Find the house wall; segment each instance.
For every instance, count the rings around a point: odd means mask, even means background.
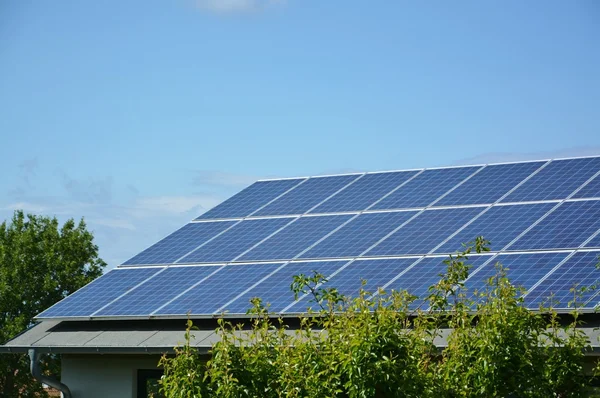
[[[137,370],[142,369],[156,369],[160,356],[156,355],[106,355],[63,355],[61,381],[68,386],[74,398],[135,398],[137,393]]]

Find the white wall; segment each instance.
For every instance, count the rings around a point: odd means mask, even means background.
[[[74,398],[136,398],[137,369],[156,369],[160,356],[154,355],[106,355],[62,355],[62,370],[61,381],[69,387]]]

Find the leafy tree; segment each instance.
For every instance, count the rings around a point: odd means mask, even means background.
[[[464,282],[469,272],[469,254],[488,250],[486,241],[479,237],[474,243],[446,260],[447,270],[430,290],[425,300],[403,292],[368,292],[362,289],[356,298],[342,296],[335,288],[325,287],[323,275],[297,275],[291,285],[295,293],[312,295],[317,310],[300,319],[300,327],[290,331],[281,319],[274,318],[259,299],[254,299],[250,329],[220,319],[217,331],[221,338],[213,347],[208,361],[202,359],[190,345],[192,323],[188,321],[187,343],[171,357],[164,356],[160,362],[165,372],[160,384],[165,397],[347,397],[351,398],[382,397],[428,397],[443,398],[466,397],[582,397],[591,394],[588,376],[584,372],[585,353],[590,349],[590,341],[579,329],[578,313],[574,310],[565,326],[553,308],[543,308],[539,314],[523,308],[522,291],[511,284],[502,265],[497,263],[497,274],[488,280],[486,288],[480,292],[468,291]],[[447,346],[442,350],[437,347],[444,330]]]
[[[77,223],[71,218],[61,226],[56,218],[31,215],[25,216],[22,211],[16,211],[11,220],[0,225],[0,341],[5,342],[23,330],[31,326],[33,317],[102,274],[102,269],[107,264],[98,257],[98,248],[93,242],[93,235],[87,229],[83,219]],[[41,384],[33,379],[29,372],[29,360],[26,355],[9,354],[0,356],[0,397],[20,397],[45,396]],[[58,358],[47,356],[44,366],[46,372],[58,373]]]

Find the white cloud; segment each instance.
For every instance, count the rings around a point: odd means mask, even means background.
[[[266,8],[274,5],[283,4],[285,0],[196,0],[196,3],[199,8],[216,13],[237,13],[257,10]]]
[[[44,205],[27,202],[17,202],[6,205],[0,209],[7,210],[11,211],[18,210],[23,210],[24,212],[39,213],[44,213],[50,211],[48,207]]]

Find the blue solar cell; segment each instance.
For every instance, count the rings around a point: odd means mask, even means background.
[[[281,263],[264,264],[227,265],[204,281],[188,291],[155,313],[165,315],[183,315],[188,314],[192,315],[211,314],[264,277],[275,270],[283,264]]]
[[[588,183],[572,197],[576,198],[600,198],[600,175],[597,175],[593,180]]]
[[[302,217],[290,224],[280,231],[238,259],[240,261],[263,260],[279,260],[292,259],[301,252],[309,247],[330,232],[351,218],[351,215],[338,215],[336,216],[320,216]]]
[[[342,191],[310,212],[312,213],[340,212],[347,211],[357,211],[366,209],[385,195],[405,182],[417,173],[417,171],[408,171],[404,172],[393,172],[368,174],[359,179],[358,181]]]
[[[565,202],[529,231],[507,249],[511,250],[546,249],[577,248],[582,244],[600,228],[600,200],[589,201]]]
[[[275,312],[279,312],[294,301],[294,295],[291,288],[294,276],[302,274],[308,276],[312,276],[315,271],[327,277],[348,262],[344,261],[295,262],[288,264],[278,271],[227,306],[226,310],[231,313],[246,313],[251,306],[250,299],[254,297],[260,297],[265,305],[270,304],[270,311]]]
[[[196,219],[206,219],[246,217],[279,196],[300,183],[306,179],[286,179],[284,180],[259,181],[248,187],[229,199],[208,211]]]
[[[598,234],[588,242],[585,246],[587,248],[600,248],[600,234]]]
[[[488,166],[436,203],[437,206],[480,204],[487,204],[495,202],[544,164],[544,162],[529,162],[527,163],[520,163],[496,165]]]
[[[400,212],[368,213],[360,215],[314,247],[299,257],[303,258],[322,258],[353,257],[359,255],[396,228],[408,220],[418,212],[413,211],[404,211]]]
[[[148,315],[187,289],[208,276],[220,268],[220,266],[188,266],[186,267],[173,267],[167,269],[133,290],[94,315],[98,316]]]
[[[165,264],[173,263],[179,258],[191,251],[223,231],[233,225],[236,221],[224,221],[222,222],[212,222],[190,223],[125,262],[124,265],[142,265]]]
[[[482,236],[486,239],[491,242],[491,250],[498,251],[502,249],[537,220],[551,209],[556,204],[550,203],[544,203],[542,204],[512,205],[506,206],[495,206],[474,221],[439,248],[434,251],[437,253],[449,253],[462,249],[462,244],[471,242],[478,236]]]
[[[321,202],[359,177],[359,175],[342,175],[344,176],[324,177],[318,177],[312,178],[273,202],[253,215],[288,215],[303,214]]]
[[[444,261],[448,257],[427,257],[421,261],[388,286],[388,290],[393,290],[398,291],[405,290],[418,298],[411,306],[413,309],[419,307],[426,309],[427,305],[425,305],[424,300],[429,294],[429,287],[440,281],[441,277],[447,270],[448,266]],[[466,264],[471,266],[472,271],[484,263],[489,260],[490,256],[471,256],[469,259],[465,260]]]
[[[97,279],[48,309],[37,316],[37,318],[88,317],[101,308],[137,285],[162,269],[156,266],[152,268],[144,268],[114,269],[101,277]]]
[[[364,254],[369,256],[390,255],[421,254],[427,254],[459,228],[483,210],[483,208],[478,207],[476,208],[458,208],[438,210],[426,210],[407,224],[391,235],[376,246]]]
[[[590,158],[553,161],[538,173],[518,188],[506,198],[501,201],[505,202],[517,202],[543,200],[565,199],[600,169],[600,157],[598,158]]]
[[[488,280],[497,275],[497,270],[496,266],[499,262],[506,270],[507,276],[513,285],[528,290],[566,257],[567,253],[539,253],[517,254],[502,254],[496,257],[468,279],[465,285],[470,293],[480,292],[486,289]]]
[[[179,261],[179,263],[211,263],[232,261],[241,254],[255,245],[293,220],[293,218],[272,218],[268,219],[248,219],[241,222],[226,232],[204,245],[200,247]]]
[[[340,293],[349,297],[356,297],[358,294],[362,285],[362,281],[366,280],[365,290],[371,292],[376,292],[378,288],[382,287],[416,261],[418,260],[414,258],[409,259],[406,258],[402,259],[388,259],[366,260],[358,260],[351,263],[341,271],[330,278],[328,282],[323,285],[323,287],[335,287]],[[314,297],[306,296],[287,310],[286,313],[296,313],[305,312],[309,306],[316,310],[316,304],[312,301]]]
[[[560,308],[573,307],[568,304],[577,298],[577,304],[583,304],[590,300],[597,290],[592,289],[586,292],[580,292],[581,288],[596,285],[600,282],[600,271],[596,266],[600,261],[599,257],[600,252],[580,252],[575,254],[564,263],[543,281],[525,297],[525,305],[529,308],[537,308],[540,304],[549,305],[549,300],[551,296],[555,307]],[[576,290],[571,291],[572,287]]]
[[[375,205],[372,209],[393,209],[423,207],[428,206],[440,197],[479,169],[481,167],[461,167],[458,168],[434,169],[425,171]]]

